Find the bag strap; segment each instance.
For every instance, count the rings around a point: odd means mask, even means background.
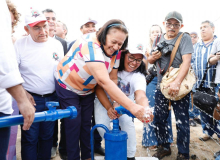
[[[199,86],[199,88],[202,88],[203,84],[204,85],[206,78],[208,70],[209,68],[210,70],[211,66],[208,66],[209,62],[209,60],[206,64],[206,68],[204,73],[203,78]],[[216,65],[215,65],[213,74],[212,81],[210,82],[214,83],[214,81],[216,73]],[[217,53],[213,54],[216,55],[216,54]],[[211,83],[211,85],[212,85],[212,84]]]
[[[178,38],[176,41],[173,49],[170,56],[170,60],[169,63],[167,63],[165,68],[160,71],[160,74],[163,75],[167,72],[170,67],[171,66],[176,54],[178,48],[181,40],[184,33],[182,33]],[[158,61],[158,63],[159,68],[160,66]]]
[[[176,42],[175,43],[174,47],[171,53],[169,65],[168,63],[164,69],[161,74],[164,75],[169,69],[172,64],[176,54],[178,48],[181,40],[184,33],[182,33],[178,38]]]

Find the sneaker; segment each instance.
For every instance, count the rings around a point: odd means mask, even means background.
[[[190,160],[187,158],[185,158],[185,156],[181,154],[178,153],[177,159],[175,160]]]
[[[51,158],[57,157],[56,156],[57,147],[52,147],[51,152]]]
[[[197,126],[196,125],[195,121],[192,119],[189,120],[189,125],[193,127]]]
[[[220,151],[214,153],[214,158],[216,158],[220,155]]]
[[[156,153],[152,156],[155,157],[159,159],[162,159],[163,157],[171,155],[171,149],[169,149],[171,148],[167,149],[162,146],[159,146]]]
[[[198,118],[194,118],[194,122],[196,122],[196,123],[201,125],[201,120]]]
[[[148,149],[154,151],[156,151],[158,147],[155,145],[153,146],[149,146]]]

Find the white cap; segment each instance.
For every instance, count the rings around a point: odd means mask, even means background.
[[[43,13],[42,13],[35,9],[30,8],[29,12],[25,15],[25,26],[30,25],[28,26],[32,27],[41,22],[43,22],[47,21],[47,20]]]
[[[143,50],[143,45],[139,43],[135,45],[129,45],[128,48],[127,48],[130,54],[142,54],[145,59],[146,59],[146,57]]]
[[[82,23],[81,22],[82,25],[80,27],[87,23],[91,22],[95,24],[97,24],[97,21],[91,18],[92,17],[88,17],[86,18],[81,21]]]

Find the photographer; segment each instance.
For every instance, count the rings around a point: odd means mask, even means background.
[[[149,63],[157,63],[157,76],[158,80],[157,85],[157,90],[155,96],[155,101],[154,120],[156,128],[156,134],[158,142],[159,147],[157,151],[153,156],[161,159],[165,156],[171,155],[170,142],[169,144],[168,137],[169,139],[168,125],[166,120],[168,116],[169,112],[169,100],[165,98],[160,89],[159,85],[161,81],[163,76],[161,71],[166,67],[170,60],[170,54],[175,43],[178,38],[181,34],[180,29],[184,26],[181,14],[175,11],[168,13],[163,24],[167,33],[162,34],[159,42],[165,41],[169,47],[164,51],[170,50],[167,53],[161,52],[157,50],[151,53],[148,59]],[[182,123],[176,123],[177,127],[177,141],[178,151],[177,160],[185,160],[189,159],[189,140],[190,142],[189,117],[188,109],[189,107],[189,94],[180,100],[176,101],[170,100],[172,106],[175,114],[176,121]],[[180,86],[184,78],[187,74],[190,66],[191,60],[191,53],[193,53],[193,47],[190,36],[188,34],[184,34],[182,38],[173,62],[171,66],[177,69],[181,65],[179,73],[176,79],[167,86],[169,90],[168,94],[172,97],[176,97],[178,94]]]
[[[148,61],[144,59],[142,60],[145,61],[146,66],[148,66],[146,80],[147,84],[146,93],[147,99],[148,97],[150,107],[154,108],[155,104],[155,95],[157,83],[157,71],[156,66],[152,64],[148,64]],[[147,128],[145,124],[143,127],[143,133],[142,146],[147,147],[151,150],[156,150],[158,145],[155,131],[155,127],[154,122],[151,122]],[[154,46],[153,45],[154,40],[160,35],[162,34],[162,29],[159,25],[155,24],[153,24],[150,29],[149,34],[149,43],[147,46],[145,54],[148,58],[150,54],[150,52]],[[172,129],[171,118],[171,111],[167,119],[169,126],[169,131],[170,135],[169,142],[172,143],[173,141]]]

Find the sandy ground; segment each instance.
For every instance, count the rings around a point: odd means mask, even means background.
[[[190,127],[190,156],[195,155],[197,160],[214,160],[213,156],[214,152],[219,151],[220,149],[220,145],[216,142],[218,142],[216,134],[215,136],[214,134],[213,139],[203,142],[199,140],[199,137],[202,136],[202,129],[201,125],[197,125],[196,127]],[[136,157],[146,157],[145,160],[149,159],[147,157],[151,157],[155,152],[156,151],[150,151],[149,149],[142,147],[141,143],[142,139],[143,125],[139,120],[135,119],[136,134],[137,142],[137,148]],[[164,160],[175,160],[177,156],[176,133],[176,124],[174,115],[172,113],[172,124],[173,130],[174,144],[171,148],[172,152],[171,156],[169,156],[162,159]],[[20,139],[21,141],[20,134],[20,129],[18,132],[16,150],[17,148],[17,160],[21,160],[20,151]],[[51,160],[60,160],[59,153],[56,154],[58,155],[57,156]],[[103,147],[104,147],[104,142],[102,143]]]

